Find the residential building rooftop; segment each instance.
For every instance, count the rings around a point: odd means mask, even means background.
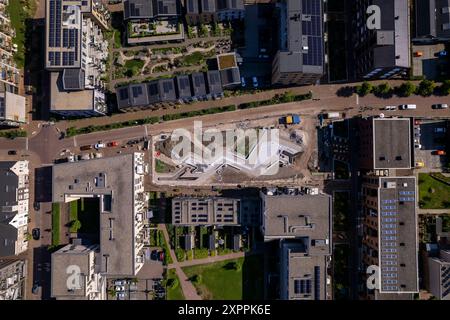
[[[143,225],[147,212],[143,186],[146,169],[143,153],[136,153],[69,163],[58,164],[53,166],[53,202],[70,202],[84,197],[93,198],[98,198],[100,205],[99,217],[100,221],[100,272],[110,275],[123,276],[130,276],[135,275],[143,265],[142,251]]]

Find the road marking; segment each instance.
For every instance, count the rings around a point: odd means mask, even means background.
[[[73,138],[74,146],[75,147],[77,147],[77,143],[75,135]]]
[[[28,140],[30,139],[26,138],[26,149],[28,152]]]
[[[143,126],[145,127],[145,136],[148,137],[148,130],[147,125]]]
[[[360,95],[356,94],[356,104],[359,105],[359,96]]]

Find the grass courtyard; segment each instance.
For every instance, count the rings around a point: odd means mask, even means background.
[[[242,258],[223,261],[209,264],[187,267],[182,269],[191,280],[202,298],[206,300],[250,300],[263,298],[263,257],[254,255]]]
[[[185,300],[185,298],[183,294],[180,282],[175,269],[169,269],[167,272],[167,300]]]
[[[450,209],[450,186],[434,178],[429,174],[423,173],[419,173],[419,204],[420,208],[425,209]]]

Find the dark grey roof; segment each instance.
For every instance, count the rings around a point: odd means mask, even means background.
[[[217,0],[217,9],[218,11],[223,10],[236,10],[236,9],[240,10],[244,10],[244,1],[242,0]]]
[[[450,23],[450,4],[450,0],[416,0],[416,37],[424,37],[431,36],[446,39],[450,39],[450,26],[445,29],[444,25]]]
[[[409,118],[396,119],[392,118],[377,119],[373,118],[374,136],[374,169],[404,168],[406,169],[411,167],[411,133],[410,135],[411,125]]]
[[[221,80],[223,87],[239,84],[241,82],[240,77],[240,72],[238,67],[233,67],[235,68],[231,68],[225,69],[220,71],[221,79]]]
[[[190,234],[186,235],[183,236],[184,248],[186,250],[191,250],[192,248],[192,235]]]
[[[180,75],[176,77],[177,90],[177,94],[178,98],[182,99],[184,98],[188,98],[192,97],[192,93],[190,84],[190,80],[188,75]]]
[[[116,93],[118,105],[119,108],[126,107],[128,107],[130,104],[129,85],[124,87],[120,87],[116,89]]]
[[[168,79],[162,79],[158,80],[159,90],[160,100],[161,102],[168,101],[175,101],[177,97],[176,98],[176,93],[174,80],[175,79],[172,78]]]
[[[224,93],[223,92],[222,85],[220,76],[220,72],[217,70],[209,70],[211,71],[207,71],[206,76],[207,74],[208,92],[209,94],[213,94],[215,95]]]
[[[10,224],[0,223],[0,257],[11,256],[12,256],[16,254],[15,245],[16,247],[16,242],[18,239],[18,230]]]
[[[208,249],[211,250],[215,250],[215,240],[216,242],[215,236],[214,234],[210,234],[208,237]]]
[[[191,74],[191,82],[193,91],[193,95],[198,97],[206,95],[206,90],[204,74],[199,72]]]
[[[240,247],[241,235],[237,234],[236,233],[233,237],[233,250],[238,251],[240,250]]]
[[[0,164],[0,218],[0,222],[9,222],[11,218],[15,216],[15,213],[5,209],[9,206],[17,205],[17,190],[19,182],[18,180],[18,176],[9,169],[14,166],[15,162],[11,161],[1,161]]]
[[[200,0],[201,8],[201,13],[215,13],[216,11],[216,1],[214,0]]]
[[[199,12],[199,0],[186,0],[185,3],[186,13],[189,14],[198,14]]]
[[[80,90],[84,89],[85,83],[85,74],[84,70],[80,69],[64,69],[62,75],[63,86],[64,90]]]
[[[418,270],[417,223],[416,206],[418,195],[416,192],[416,179],[413,175],[412,177],[380,177],[379,189],[378,206],[381,212],[378,215],[379,234],[380,238],[378,243],[380,260],[380,267],[389,266],[398,266],[398,268],[389,271],[381,273],[381,291],[395,291],[418,292]],[[393,278],[391,274],[396,274],[395,279],[396,283],[386,283]]]
[[[145,84],[133,84],[129,86],[129,88],[130,102],[132,106],[144,106],[148,104],[148,100],[146,87]]]
[[[124,3],[124,19],[145,18],[152,18],[168,16],[176,16],[180,14],[180,4],[179,0],[125,0]]]

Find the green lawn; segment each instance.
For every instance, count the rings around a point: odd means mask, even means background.
[[[435,179],[428,174],[424,173],[419,173],[419,197],[420,199],[419,204],[420,208],[427,209],[450,209],[450,186],[443,183]]]
[[[73,201],[69,203],[70,208],[69,217],[69,222],[74,222],[72,221],[78,220],[78,201]],[[78,230],[75,225],[71,225],[69,229],[69,232],[74,233],[78,231]]]
[[[114,48],[121,48],[122,45],[121,40],[121,35],[119,30],[115,30],[113,31],[114,35]]]
[[[182,269],[191,280],[204,300],[242,300],[262,299],[263,295],[263,263],[262,256],[249,256],[249,257],[230,260],[209,264],[187,267]],[[236,268],[232,268],[234,263],[241,267]]]
[[[16,30],[16,35],[13,39],[13,43],[17,44],[18,50],[14,56],[15,61],[18,67],[23,69],[25,61],[25,41],[26,25],[25,20],[29,17],[31,12],[34,12],[35,6],[35,0],[10,0],[7,9],[8,14],[9,12],[12,27]]]
[[[348,299],[349,275],[348,262],[348,258],[350,250],[348,245],[336,245],[333,252],[334,276],[333,284],[334,298],[335,300],[339,300]]]
[[[141,70],[144,65],[144,61],[142,60],[133,59],[131,60],[127,60],[125,63],[124,67],[127,69],[126,74],[128,76],[135,76],[139,74]]]
[[[52,246],[58,246],[60,243],[60,204],[58,203],[53,203],[52,206]]]
[[[171,168],[171,166],[158,159],[156,159],[155,162],[155,171],[158,173],[169,173]]]
[[[175,269],[169,269],[167,272],[167,300],[185,300],[180,283],[180,282]]]
[[[200,52],[195,52],[191,54],[184,57],[182,61],[182,65],[185,66],[199,65],[203,63],[204,62],[204,58],[202,53]]]

